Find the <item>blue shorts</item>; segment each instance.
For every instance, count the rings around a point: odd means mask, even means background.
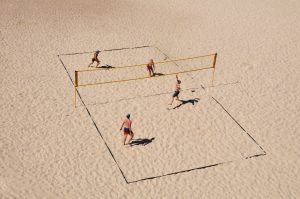
[[[173,97],[178,97],[178,96],[180,92],[181,91],[175,91],[173,95]]]
[[[130,134],[130,129],[125,127],[123,130],[124,134]]]

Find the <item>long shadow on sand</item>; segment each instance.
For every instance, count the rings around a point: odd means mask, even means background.
[[[152,137],[151,139],[146,138],[142,138],[134,139],[130,144],[131,146],[138,145],[143,145],[144,146],[151,143],[155,138],[156,137]]]
[[[107,69],[116,68],[110,65],[104,65],[102,66],[97,66],[94,68],[100,68]]]
[[[164,76],[166,74],[154,72],[153,75],[154,76]]]
[[[190,103],[190,104],[194,105],[199,102],[200,99],[198,98],[193,98],[195,99],[184,100],[180,100],[181,102],[182,103],[178,105],[173,108],[174,109],[180,108],[182,106]]]

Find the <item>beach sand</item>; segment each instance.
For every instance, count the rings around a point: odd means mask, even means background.
[[[227,1],[173,1],[169,0],[137,1],[133,0],[115,1],[45,1],[31,0],[27,1],[1,0],[0,5],[0,62],[1,68],[0,171],[0,198],[289,198],[300,198],[300,150],[299,119],[300,105],[299,101],[300,25],[300,3],[296,1],[253,1],[249,2]],[[116,49],[100,52],[101,66],[119,66],[146,63],[152,58],[156,61],[167,61],[179,58],[218,53],[213,87],[212,84],[212,69],[178,75],[182,82],[181,102],[175,102],[169,106],[176,82],[174,75],[158,77],[120,83],[81,87],[77,89],[77,108],[74,107],[74,71],[88,69],[94,50]],[[85,84],[147,76],[147,71],[143,66],[124,69],[109,69],[88,74],[80,72],[80,83]],[[126,113],[131,113],[135,138],[133,146],[123,146],[120,128]],[[164,74],[189,69],[192,61],[172,62],[164,66],[157,63],[157,71]],[[199,68],[207,64],[207,60],[199,59]]]

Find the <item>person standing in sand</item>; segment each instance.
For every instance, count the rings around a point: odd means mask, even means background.
[[[92,67],[91,66],[96,60],[97,64],[96,67],[98,67],[100,63],[99,58],[98,60],[98,56],[100,52],[98,49],[94,54],[94,58],[93,56],[92,61],[88,66],[88,67]]]
[[[130,119],[130,114],[127,114],[125,120],[124,120],[120,129],[121,132],[122,128],[123,128],[124,139],[123,142],[124,145],[129,144],[130,144],[130,143],[134,136],[134,134],[131,128],[132,122]],[[129,136],[130,137],[127,143],[126,142],[127,136]]]
[[[174,94],[173,94],[171,103],[168,105],[172,105],[172,104],[174,100],[175,97],[176,99],[176,100],[180,101],[178,95],[179,97],[179,95],[181,88],[180,86],[181,82],[178,78],[178,75],[176,75],[176,85]]]
[[[148,69],[149,75],[150,77],[155,75],[154,74],[155,67],[153,59],[150,59],[149,63],[145,66],[147,66],[147,71]]]

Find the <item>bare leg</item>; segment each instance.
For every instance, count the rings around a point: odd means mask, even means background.
[[[124,145],[126,145],[126,141],[127,135],[124,135],[123,142]]]
[[[174,101],[174,97],[173,96],[171,103],[168,105],[172,105],[173,101]]]
[[[128,142],[129,144],[134,136],[134,134],[131,130],[130,138]]]
[[[97,66],[95,67],[98,67],[100,63],[100,61],[97,61]]]
[[[135,133],[131,132],[130,137],[127,144],[131,144],[130,143],[134,136],[134,134]]]
[[[87,66],[90,67],[94,62],[93,61]]]

